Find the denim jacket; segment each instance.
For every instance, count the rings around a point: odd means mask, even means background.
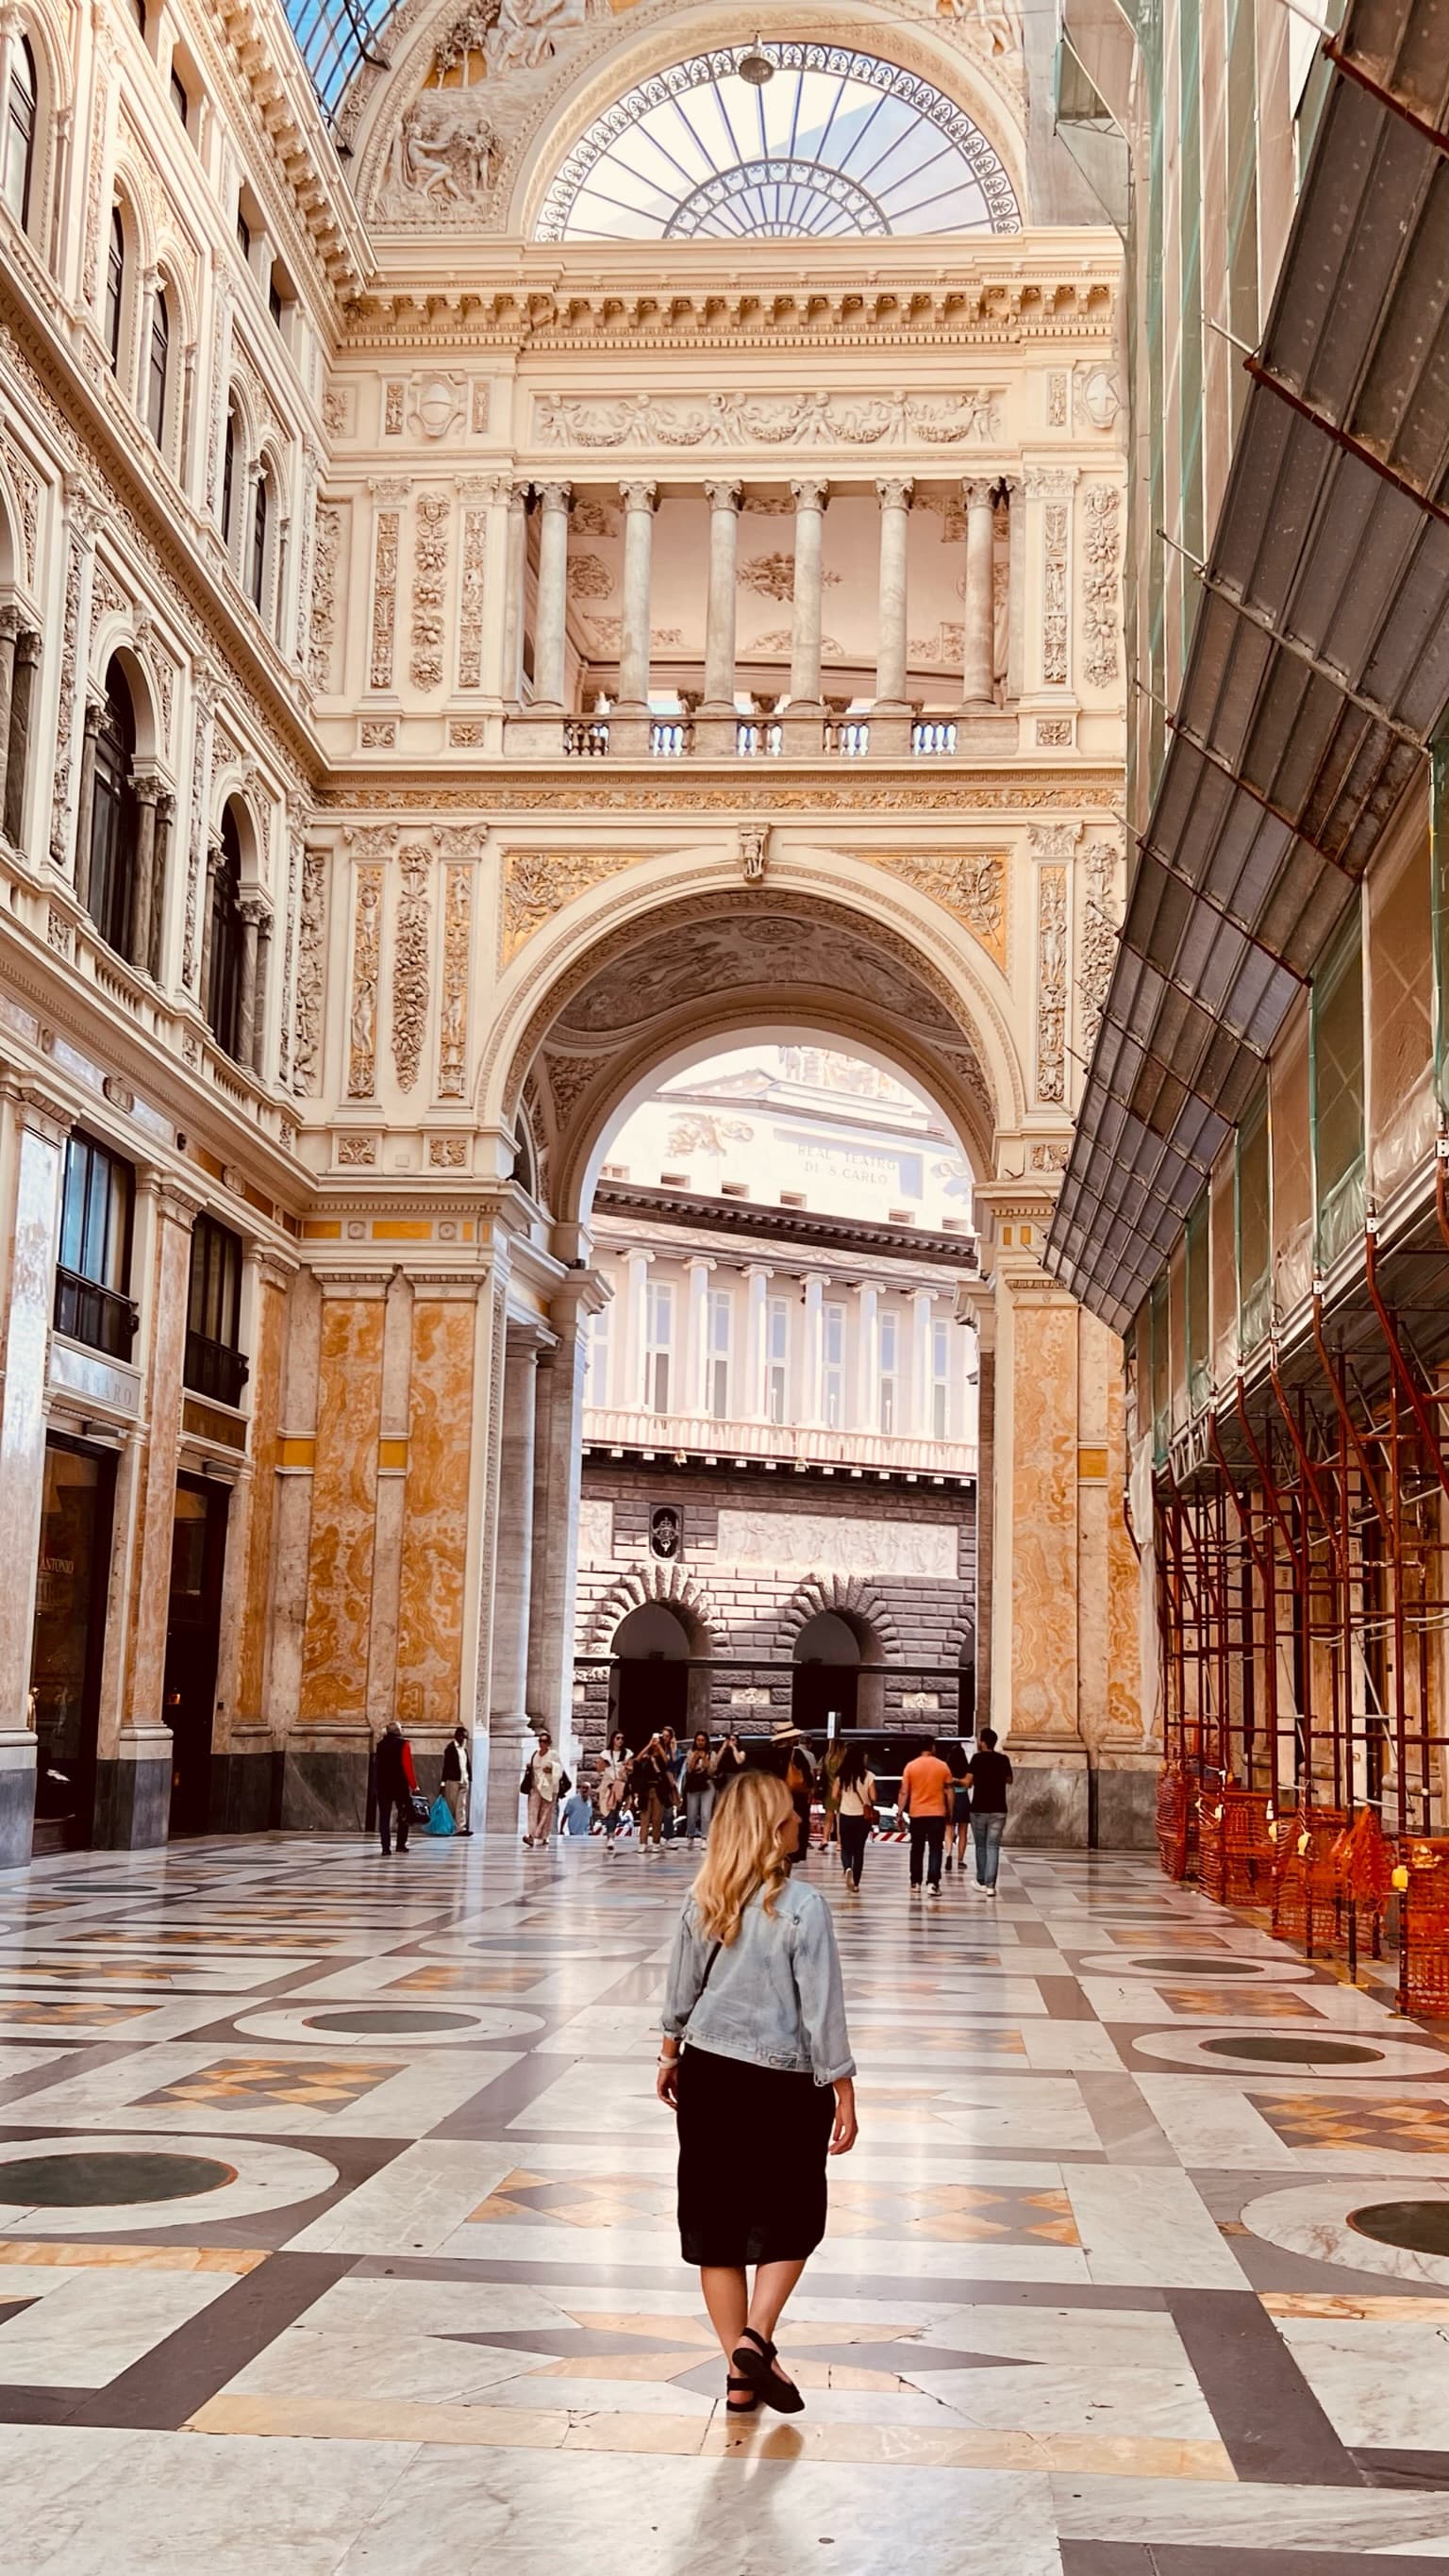
[[[709,1963],[714,1944],[701,1930],[693,1896],[686,1899],[675,1934],[666,1986],[663,2031],[710,2052],[774,2069],[811,2073],[821,2087],[855,2073],[846,2023],[840,1966],[829,1905],[815,1888],[792,1881],[779,1892],[772,1916],[765,1913],[760,1892],[745,1907],[736,1939]]]

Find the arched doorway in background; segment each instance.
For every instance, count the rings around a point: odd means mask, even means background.
[[[615,1633],[611,1649],[615,1662],[610,1730],[622,1727],[630,1750],[637,1750],[658,1730],[669,1724],[681,1738],[690,1722],[690,1636],[676,1612],[663,1602],[649,1602],[628,1613]]]
[[[802,1628],[793,1646],[792,1721],[802,1729],[838,1733],[859,1724],[861,1643],[852,1626],[836,1612],[820,1612]]]

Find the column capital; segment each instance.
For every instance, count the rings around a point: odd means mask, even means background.
[[[883,476],[876,479],[875,487],[878,498],[884,507],[894,509],[910,509],[915,488],[913,478],[909,476]]]
[[[742,1274],[749,1281],[759,1280],[767,1283],[775,1277],[776,1273],[774,1265],[761,1262],[751,1262],[743,1265]]]
[[[827,505],[829,494],[829,479],[824,476],[805,474],[791,479],[789,487],[798,511],[823,511]]]
[[[979,474],[965,477],[962,481],[963,496],[968,508],[983,507],[993,507],[1001,478],[995,475],[983,476]]]
[[[36,1084],[7,1070],[0,1074],[0,1097],[9,1098],[13,1104],[17,1125],[47,1142],[60,1147],[66,1142],[74,1122],[72,1110]]]
[[[710,1273],[719,1265],[714,1257],[694,1254],[687,1258],[685,1266],[688,1272]]]
[[[0,643],[18,643],[21,628],[21,612],[12,602],[0,606]]]
[[[712,510],[722,512],[738,513],[742,505],[743,485],[739,480],[726,478],[705,481],[702,488]]]
[[[154,1168],[139,1175],[143,1189],[154,1199],[158,1216],[190,1233],[198,1217],[205,1212],[205,1201],[172,1176]]]
[[[629,512],[653,512],[658,503],[658,484],[653,481],[640,479],[623,481],[618,486],[619,494]]]
[[[154,769],[142,767],[133,769],[131,785],[133,793],[138,804],[156,806],[165,790],[165,783],[160,772]]]
[[[544,512],[566,512],[572,510],[574,499],[573,486],[568,480],[552,480],[544,482],[535,482],[532,488]]]
[[[624,1255],[626,1260],[630,1265],[637,1264],[647,1267],[653,1262],[656,1256],[653,1250],[643,1247],[629,1247]]]
[[[264,923],[270,926],[270,908],[265,899],[256,894],[246,894],[239,899],[238,909],[243,923],[246,927],[256,929],[261,927]]]

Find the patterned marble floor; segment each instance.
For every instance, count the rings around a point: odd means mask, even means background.
[[[9,2576],[452,2576],[585,2565],[591,2576],[787,2576],[828,2566],[834,2576],[1363,2576],[1392,2558],[1449,2571],[1449,2046],[1135,1861],[1031,1853],[1009,1860],[994,1907],[951,1879],[937,1902],[908,1898],[903,1852],[876,1845],[858,1902],[822,1856],[808,1865],[836,1907],[861,2076],[861,2144],[833,2176],[831,2232],[791,2312],[783,2347],[809,2397],[803,2418],[726,2425],[719,2363],[673,2234],[671,2125],[652,2095],[657,1992],[688,1865],[681,1853],[421,1843],[388,1862],[364,1845],[273,1838],[51,1860],[0,1878],[0,2564]]]

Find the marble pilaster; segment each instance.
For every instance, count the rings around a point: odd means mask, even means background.
[[[967,525],[963,633],[963,705],[968,712],[978,712],[991,708],[994,700],[994,487],[988,479],[969,478],[964,485]]]
[[[530,1724],[548,1726],[573,1770],[573,1681],[583,1398],[591,1319],[608,1302],[608,1284],[597,1271],[572,1272],[555,1293],[548,1310],[554,1345],[539,1353],[534,1467],[533,1538],[526,1703]]]
[[[884,477],[875,482],[880,506],[876,695],[870,719],[871,754],[901,756],[909,749],[912,711],[907,695],[908,657],[907,547],[913,484],[908,477]]]
[[[488,1699],[489,1764],[487,1818],[489,1826],[511,1828],[517,1819],[517,1785],[531,1729],[526,1708],[534,1531],[534,1479],[537,1430],[537,1379],[539,1355],[546,1338],[538,1328],[508,1320],[499,1439],[490,1671]]]
[[[823,515],[830,490],[825,477],[806,475],[792,480],[790,488],[795,504],[792,644],[790,694],[784,717],[784,749],[790,757],[820,752],[823,743],[822,646]]]
[[[533,686],[531,698],[509,727],[509,747],[543,755],[561,750],[566,709],[568,536],[573,496],[570,483],[550,480],[534,486],[540,521],[533,635]]]
[[[610,752],[628,758],[644,757],[650,749],[649,685],[651,576],[653,521],[657,500],[657,484],[637,479],[620,484],[619,491],[624,507],[624,529],[618,698],[610,722]]]
[[[68,1115],[45,1095],[24,1084],[13,1086],[6,1104],[13,1192],[7,1228],[10,1258],[3,1327],[3,1377],[0,1381],[0,1560],[9,1570],[0,1594],[0,1867],[29,1858],[35,1782],[35,1741],[29,1722],[29,1693],[44,1475],[46,1362],[54,1291],[54,1267]]]
[[[878,1291],[876,1285],[866,1280],[857,1289],[857,1316],[855,1394],[852,1422],[854,1427],[867,1430],[876,1429],[876,1400],[879,1360],[878,1337]]]
[[[743,1418],[761,1422],[768,1417],[766,1378],[769,1286],[774,1274],[768,1264],[752,1263],[745,1266],[744,1275],[747,1285]]]

